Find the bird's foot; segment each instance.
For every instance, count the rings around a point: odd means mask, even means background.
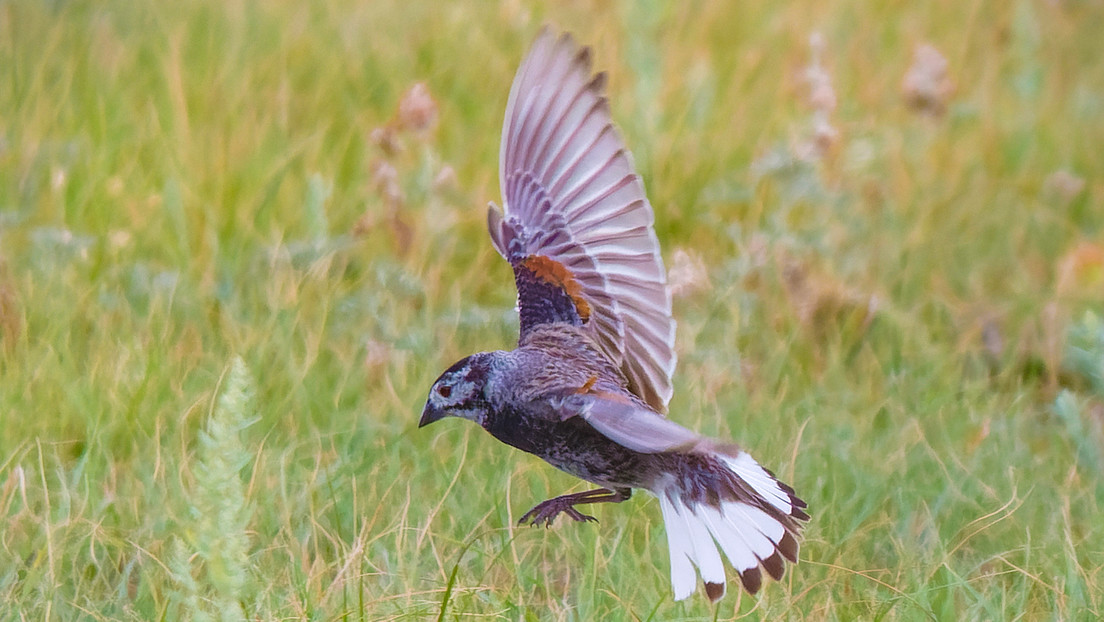
[[[546,527],[550,527],[556,516],[562,513],[579,522],[598,522],[596,518],[579,512],[573,505],[577,502],[571,494],[544,501],[531,509],[517,521],[519,526],[528,523],[532,526],[536,526],[542,524]]]

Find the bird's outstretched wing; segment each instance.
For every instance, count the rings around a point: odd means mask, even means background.
[[[568,34],[557,37],[545,27],[515,76],[506,111],[500,158],[500,181],[506,210],[504,215],[492,204],[487,217],[494,248],[508,260],[515,271],[521,324],[521,344],[536,325],[564,321],[587,329],[612,362],[624,372],[632,392],[662,414],[672,394],[671,378],[676,362],[673,321],[665,271],[653,227],[653,212],[628,152],[613,125],[604,93],[605,74],[592,75],[589,48],[579,48]]]

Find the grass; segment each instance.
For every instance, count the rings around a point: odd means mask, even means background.
[[[1104,11],[1098,2],[752,4],[385,2],[156,3],[10,0],[0,6],[0,619],[737,619],[1095,619],[1104,615],[1104,503],[1100,319],[1104,314],[1104,66],[1097,61]],[[666,260],[693,276],[675,301],[680,359],[671,417],[706,434],[738,440],[799,490],[813,513],[800,565],[755,598],[732,593],[714,609],[703,597],[673,603],[659,508],[644,496],[596,511],[601,524],[516,530],[514,521],[536,501],[583,485],[457,420],[419,431],[415,424],[429,384],[449,363],[472,351],[509,347],[516,337],[512,283],[484,232],[484,204],[497,198],[498,133],[511,75],[539,26],[548,20],[576,33],[611,75],[611,106],[649,189]],[[922,41],[942,51],[955,86],[944,111],[925,114],[905,106],[901,81]],[[416,81],[424,81],[438,106],[438,123],[419,134],[395,120],[400,99]],[[816,32],[836,106],[809,103],[810,34]],[[810,151],[819,113],[837,132]],[[388,153],[373,130],[387,126],[401,149]]]

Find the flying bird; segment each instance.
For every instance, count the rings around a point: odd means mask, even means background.
[[[545,27],[517,72],[510,92],[501,142],[500,181],[505,211],[491,203],[487,216],[491,242],[514,270],[521,334],[516,350],[475,353],[453,364],[433,383],[418,427],[452,416],[472,420],[504,443],[538,456],[559,469],[601,487],[543,501],[524,514],[518,523],[549,526],[561,512],[577,522],[597,520],[577,509],[586,504],[624,502],[639,488],[657,496],[667,533],[674,598],[681,601],[694,593],[699,573],[709,598],[717,602],[726,592],[725,556],[749,594],[760,590],[763,570],[776,580],[783,576],[785,560],[796,563],[806,503],[737,445],[706,438],[666,418],[676,360],[674,320],[652,210],[628,152],[612,122],[605,92],[606,74],[592,74],[590,49],[578,47],[569,33],[558,36]]]

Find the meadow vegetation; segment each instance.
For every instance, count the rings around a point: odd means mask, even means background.
[[[907,3],[566,2],[159,2],[6,0],[0,14],[0,619],[622,620],[783,619],[836,620],[1099,619],[1104,613],[1104,66],[1100,61],[1104,6],[1097,0]],[[499,128],[513,72],[540,26],[549,21],[574,32],[610,74],[611,107],[648,189],[676,296],[680,363],[670,416],[686,426],[743,444],[801,493],[812,513],[800,564],[754,599],[732,591],[714,608],[702,595],[675,604],[658,505],[646,496],[595,509],[600,525],[559,522],[549,530],[513,527],[531,504],[584,485],[454,419],[420,431],[416,423],[430,383],[448,364],[472,351],[512,347],[517,330],[511,274],[485,235],[485,204],[497,200]]]

